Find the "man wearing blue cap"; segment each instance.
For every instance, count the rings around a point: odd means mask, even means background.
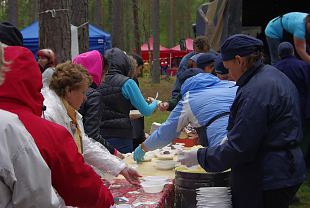
[[[197,60],[197,68],[199,68],[203,70],[208,73],[215,75],[214,68],[214,64],[217,57],[217,55],[209,52],[209,53],[202,54]]]
[[[298,145],[302,138],[301,118],[297,91],[294,85],[285,75],[275,68],[269,65],[264,65],[262,61],[262,52],[263,43],[259,40],[246,35],[238,34],[230,37],[223,43],[221,50],[224,66],[229,69],[230,74],[239,87],[229,116],[227,142],[219,146],[200,149],[187,153],[181,163],[187,165],[199,164],[208,171],[215,172],[222,171],[232,168],[232,186],[233,206],[239,208],[288,208],[290,200],[306,177],[306,171],[302,153]]]
[[[194,55],[189,59],[188,63],[187,68],[196,68],[197,66],[197,59],[203,54],[205,53],[198,53]],[[186,71],[185,69],[184,73]]]
[[[288,42],[282,42],[278,48],[278,52],[281,59],[274,66],[282,72],[287,75],[287,76],[295,85],[297,89],[299,94],[300,106],[303,124],[303,140],[301,144],[301,148],[303,151],[307,166],[310,167],[310,65],[303,61],[296,58],[294,54],[294,48],[292,44]]]

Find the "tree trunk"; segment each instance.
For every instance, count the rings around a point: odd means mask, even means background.
[[[70,20],[69,11],[70,9],[68,0],[59,0],[55,1],[47,0],[39,0],[39,12],[40,10],[39,19],[39,48],[43,49],[44,48],[50,48],[55,52],[57,59],[59,63],[64,61],[71,60],[71,37]],[[51,12],[45,13],[41,13],[48,10],[53,10],[53,9],[57,10],[53,16]]]
[[[112,0],[108,0],[108,10],[107,21],[107,25],[106,25],[107,27],[109,32],[112,33],[112,25],[110,23],[112,22],[113,16],[113,10],[112,12],[113,8],[113,5]]]
[[[121,32],[121,12],[120,10],[121,0],[113,0],[112,3],[112,46],[115,47],[121,48],[121,37],[122,39]]]
[[[159,37],[159,0],[152,0],[152,20],[153,38],[154,38],[153,45],[153,56],[152,75],[152,83],[158,83],[160,82],[160,78],[159,59],[159,46],[160,42]]]
[[[29,4],[30,9],[28,11],[29,13],[28,14],[30,21],[31,22],[32,22],[36,20],[38,15],[37,15],[38,13],[37,2],[38,4],[37,0],[33,0],[29,1],[30,6]]]
[[[174,0],[170,0],[169,5],[169,24],[168,37],[169,47],[173,47],[175,43],[174,42],[175,38],[174,40],[175,26],[175,7],[176,1]]]
[[[95,9],[96,11],[95,6],[95,2],[93,0],[89,0],[88,3],[88,17],[90,22],[96,24]]]
[[[146,0],[139,3],[143,4],[142,5],[142,21],[141,19],[143,30],[144,38],[144,42],[147,42],[148,48],[148,62],[151,66],[152,60],[153,59],[152,56],[153,56],[150,50],[150,42],[149,44],[150,32],[151,28],[150,27],[150,22],[151,4],[151,0]],[[152,70],[151,69],[150,74],[152,74]]]
[[[88,0],[75,0],[72,2],[71,9],[71,24],[76,25],[74,26],[79,26],[87,22],[88,22]],[[87,23],[86,25],[82,26],[79,28],[78,29],[79,52],[79,53],[83,53],[89,50],[89,28]]]
[[[130,8],[131,1],[122,0],[122,34],[125,34],[123,35],[122,36],[122,40],[123,50],[128,51],[126,52],[131,52],[132,48],[132,44],[131,43],[133,39],[133,34],[132,30],[133,28],[132,19],[133,19],[131,10],[126,9],[126,8]]]
[[[138,7],[137,0],[132,0],[133,19],[134,21],[134,40],[136,52],[139,55],[141,55],[140,41],[140,37],[139,22],[139,12]]]
[[[8,2],[8,6],[7,10],[8,20],[9,22],[17,27],[18,25],[18,14],[17,9],[18,3],[17,5],[17,0],[9,0]]]
[[[95,0],[95,24],[100,27],[104,26],[103,25],[103,17],[102,4],[101,0]]]
[[[123,23],[125,23],[125,19],[123,18],[127,18],[125,16],[126,11],[125,13],[124,8],[124,4],[126,0],[120,0],[120,4],[118,5],[118,9],[119,11],[118,12],[120,16],[120,26],[119,30],[120,28],[119,38],[120,42],[119,44],[119,48],[125,51],[126,51],[125,41],[124,40],[124,35],[122,34],[126,34],[127,37],[129,35],[126,32],[126,31],[125,27]],[[126,20],[127,24],[128,23],[127,21],[129,20]]]

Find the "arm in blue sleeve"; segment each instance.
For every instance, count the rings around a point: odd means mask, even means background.
[[[170,114],[167,120],[155,131],[144,141],[144,145],[148,151],[151,151],[165,146],[172,142],[174,139],[178,137],[181,131],[190,121],[189,116],[191,112],[187,108],[186,110],[184,106],[183,101],[178,103],[178,104]]]
[[[257,156],[259,149],[263,143],[264,135],[266,135],[267,127],[267,116],[268,114],[266,109],[258,103],[254,101],[250,97],[241,102],[238,108],[233,128],[229,131],[228,136],[228,141],[221,145],[213,147],[207,148],[203,148],[199,149],[197,155],[199,163],[203,168],[211,172],[224,171],[236,165],[249,162],[254,160]]]
[[[130,100],[131,104],[137,109],[145,116],[147,116],[151,115],[154,110],[156,109],[158,102],[159,101],[155,100],[150,104],[147,103],[142,95],[140,90],[138,86],[134,80],[130,79],[124,83],[124,84],[122,88],[122,93],[125,98]]]

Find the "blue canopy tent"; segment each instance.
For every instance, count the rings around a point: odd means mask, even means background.
[[[111,42],[111,35],[90,24],[89,25],[89,50],[98,50],[99,52],[103,54],[105,50],[109,49],[112,47]],[[23,38],[24,47],[25,47],[31,50],[34,55],[36,55],[36,54],[39,49],[39,45],[38,41],[39,33],[38,21],[35,21],[30,25],[22,30],[21,31]]]

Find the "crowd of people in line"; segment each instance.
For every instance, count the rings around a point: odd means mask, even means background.
[[[231,168],[233,206],[238,208],[259,207],[270,208],[287,207],[306,177],[306,165],[310,166],[310,73],[309,54],[306,47],[310,36],[310,14],[294,12],[286,14],[271,21],[265,30],[270,49],[272,65],[265,64],[263,56],[264,45],[262,41],[248,35],[238,34],[228,37],[221,46],[220,52],[216,52],[210,47],[207,37],[203,36],[196,37],[194,41],[194,51],[184,56],[181,61],[170,100],[161,102],[153,98],[145,99],[139,88],[138,76],[143,67],[143,59],[135,54],[130,55],[117,48],[112,48],[101,54],[97,51],[86,52],[64,63],[57,63],[57,55],[51,49],[42,49],[37,53],[38,61],[29,50],[23,47],[23,37],[16,27],[6,22],[0,24],[0,207],[111,207],[114,203],[112,194],[104,184],[104,180],[111,181],[115,176],[122,175],[130,184],[139,185],[140,173],[124,164],[124,154],[133,152],[134,161],[140,162],[144,160],[145,153],[165,146],[173,141],[188,124],[195,128],[199,137],[199,142],[203,148],[183,153],[179,160],[182,164],[188,166],[199,165],[209,172],[220,172]],[[157,109],[161,111],[172,111],[166,121],[145,139],[143,117],[133,118],[129,112],[135,108],[144,116],[149,116]],[[293,40],[285,39],[285,33],[290,34]]]

